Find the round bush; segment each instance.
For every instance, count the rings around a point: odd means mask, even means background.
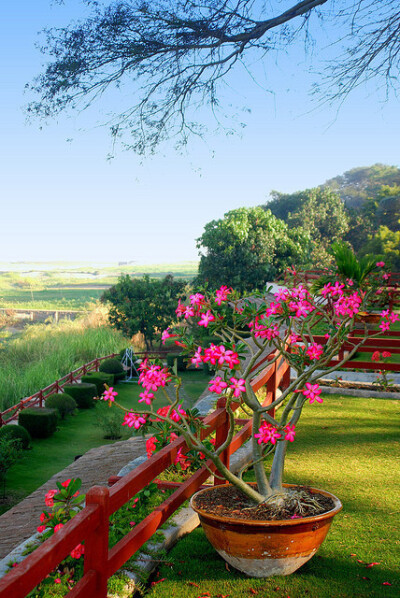
[[[105,390],[105,384],[111,387],[114,383],[114,375],[102,372],[91,372],[81,377],[82,383],[90,383],[95,385],[97,390],[97,396],[101,396]]]
[[[18,420],[20,425],[24,427],[30,434],[32,438],[46,438],[53,434],[56,430],[58,418],[57,412],[55,409],[35,407],[22,410],[19,414]]]
[[[28,449],[31,441],[31,437],[29,433],[25,428],[20,425],[5,425],[0,428],[0,439],[9,439],[13,440],[15,439],[21,441],[21,445],[24,450]]]
[[[114,376],[114,381],[116,382],[121,379],[125,378],[126,373],[120,361],[116,358],[113,358],[102,361],[99,367],[99,371],[104,373],[113,374]]]
[[[83,383],[70,384],[64,386],[64,391],[72,397],[76,402],[79,409],[86,409],[95,407],[94,397],[97,397],[98,393],[96,384],[81,382]]]
[[[65,393],[55,393],[48,396],[45,403],[46,407],[52,409],[56,409],[58,412],[62,420],[69,414],[73,413],[73,411],[77,408],[77,404],[73,397],[68,394],[64,392]]]

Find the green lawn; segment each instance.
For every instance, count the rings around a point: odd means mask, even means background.
[[[103,439],[103,430],[94,425],[97,413],[102,406],[97,404],[95,409],[83,410],[77,410],[76,414],[59,423],[59,430],[51,438],[33,440],[31,450],[24,453],[22,460],[10,469],[7,478],[7,493],[11,495],[12,500],[5,505],[0,505],[0,514],[41,486],[53,475],[73,462],[75,456],[80,455],[93,448],[116,441]],[[206,386],[210,376],[201,370],[183,372],[184,387],[190,403],[185,406],[190,407],[198,398]],[[119,394],[117,400],[127,407],[132,408],[138,405],[139,394],[143,388],[136,383],[132,384],[120,383],[116,388]],[[156,409],[168,403],[166,398],[159,390],[154,405]],[[122,427],[123,440],[132,435],[132,430]],[[123,412],[121,412],[121,423],[123,418]]]
[[[162,582],[151,587],[150,598],[193,598],[202,597],[209,598],[257,596],[261,598],[381,598],[400,596],[400,498],[398,487],[400,476],[400,402],[375,399],[368,400],[331,395],[320,405],[307,405],[299,429],[298,436],[287,457],[286,482],[308,484],[328,490],[340,497],[344,506],[343,510],[336,518],[325,542],[315,557],[291,576],[266,579],[250,579],[225,564],[209,544],[201,529],[197,529],[184,539],[170,552],[155,581],[165,578]],[[366,564],[379,563],[369,569]]]

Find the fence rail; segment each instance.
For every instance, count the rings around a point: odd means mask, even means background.
[[[117,510],[173,463],[179,449],[184,453],[189,449],[181,436],[121,479],[110,489],[98,486],[91,488],[86,496],[86,507],[60,530],[38,548],[21,563],[10,571],[0,582],[0,598],[25,598],[28,593],[57,566],[62,559],[80,542],[85,541],[84,574],[82,578],[67,595],[70,598],[107,598],[107,581],[160,527],[209,477],[209,470],[215,471],[215,465],[210,461],[178,487],[174,493],[125,536],[109,551],[108,546],[109,516]],[[278,387],[285,388],[289,385],[290,371],[288,364],[281,360],[269,365],[266,361],[266,367],[253,378],[252,385],[255,392],[264,387],[266,392],[264,406],[275,400]],[[221,446],[226,439],[229,426],[229,419],[224,404],[224,399],[220,399],[214,412],[204,419],[205,429],[200,430],[203,439],[216,430],[216,447]],[[251,420],[235,436],[229,446],[220,456],[228,467],[230,456],[249,438],[251,431]],[[236,410],[239,404],[231,404],[232,409]],[[220,483],[219,479],[215,477],[215,483]]]
[[[62,377],[51,384],[32,395],[21,400],[20,402],[0,413],[0,427],[17,419],[20,411],[28,407],[32,407],[37,406],[42,407],[47,397],[51,394],[61,392],[64,386],[75,382],[80,379],[83,375],[93,371],[98,371],[101,362],[119,355],[118,353],[110,353],[112,354],[97,358],[83,365]],[[151,356],[158,354],[157,352],[152,352],[151,354],[147,353],[135,353],[136,357],[141,358]]]

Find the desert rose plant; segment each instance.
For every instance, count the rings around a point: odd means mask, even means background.
[[[219,447],[212,446],[209,441],[199,440],[203,425],[195,413],[183,410],[179,397],[180,379],[160,362],[142,361],[139,382],[143,386],[137,410],[126,410],[124,424],[137,430],[148,431],[155,420],[159,426],[168,425],[165,434],[172,433],[169,442],[179,435],[183,436],[190,452],[200,454],[211,460],[222,477],[239,489],[255,504],[267,503],[278,510],[302,501],[296,492],[282,486],[286,448],[295,440],[297,428],[304,406],[308,401],[316,410],[323,400],[318,382],[320,377],[336,370],[354,355],[367,339],[367,331],[343,358],[331,366],[332,359],[337,357],[353,328],[355,316],[362,310],[368,301],[368,293],[343,282],[326,283],[314,296],[303,284],[282,289],[272,296],[269,292],[241,299],[227,286],[223,286],[210,296],[207,292],[191,294],[188,304],[179,303],[176,312],[180,322],[177,326],[162,332],[163,341],[172,337],[187,355],[188,363],[199,367],[206,363],[217,372],[209,384],[209,390],[218,397],[225,397],[230,426],[226,441]],[[243,471],[234,475],[222,462],[221,455],[234,437],[234,415],[231,404],[237,402],[252,419],[252,460],[257,486],[248,485],[242,478]],[[264,406],[252,389],[253,369],[260,359],[273,352],[270,363],[284,358],[295,372],[295,377],[272,404]],[[198,346],[191,334],[194,326],[204,327],[221,340],[206,347]],[[373,337],[385,333],[399,316],[385,309],[381,314],[380,330]],[[153,407],[155,391],[164,391],[170,406],[157,411]],[[110,387],[101,398],[122,408],[116,401],[117,392]],[[273,452],[273,457],[269,477],[265,470],[264,460]],[[176,391],[174,401],[166,391],[166,385],[173,385]],[[314,338],[317,329],[324,340],[318,343]],[[154,441],[148,444],[149,455],[156,449]]]

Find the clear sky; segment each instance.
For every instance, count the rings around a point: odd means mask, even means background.
[[[237,207],[264,204],[273,189],[288,192],[311,187],[354,167],[382,163],[400,166],[400,135],[399,102],[392,98],[385,102],[372,85],[354,93],[341,108],[318,108],[308,92],[313,79],[310,70],[311,61],[297,49],[290,53],[275,68],[267,62],[255,64],[254,71],[263,85],[268,85],[275,93],[267,93],[242,72],[237,72],[224,93],[227,104],[248,104],[252,113],[242,115],[247,125],[238,136],[209,135],[204,143],[195,139],[188,147],[186,155],[180,155],[168,148],[143,162],[132,153],[117,148],[114,160],[106,161],[112,145],[106,129],[96,126],[110,109],[106,101],[79,115],[61,116],[40,130],[40,122],[26,124],[23,108],[31,97],[23,91],[46,60],[35,47],[40,29],[47,26],[62,25],[86,13],[79,0],[66,0],[64,5],[51,4],[51,0],[21,0],[4,3],[0,28],[0,55],[1,89],[0,103],[1,157],[1,211],[0,260],[77,260],[107,262],[132,259],[138,263],[173,262],[197,259],[195,239],[200,236],[206,223]],[[318,32],[315,54],[322,58],[333,51],[328,44],[334,33]]]

